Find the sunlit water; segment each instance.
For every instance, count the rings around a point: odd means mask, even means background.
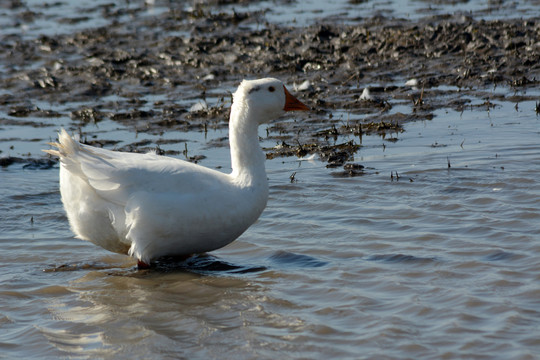
[[[395,143],[376,136],[365,136],[354,161],[365,166],[365,175],[356,177],[334,176],[342,169],[329,169],[318,159],[277,158],[266,162],[271,189],[268,207],[255,225],[228,247],[174,266],[165,264],[149,271],[137,271],[134,261],[72,238],[60,201],[57,167],[44,169],[16,164],[0,170],[0,357],[12,358],[143,359],[268,359],[299,358],[303,359],[418,358],[538,359],[540,351],[540,123],[533,100],[516,104],[500,101],[489,112],[478,108],[457,112],[446,109],[436,110],[434,120],[407,124]],[[44,138],[54,138],[57,127],[70,125],[70,118],[32,119],[43,123],[43,129],[8,124],[0,129],[0,139],[20,138],[0,143],[2,155],[37,155]],[[212,130],[207,133],[166,133],[170,139],[185,139],[190,153],[208,156],[200,164],[228,171],[228,149],[209,146],[208,142],[228,135],[225,130]],[[102,139],[119,139],[126,143],[154,138],[104,119],[94,131]],[[261,128],[262,146],[276,145]],[[161,146],[182,151],[183,142]],[[55,104],[36,104],[44,108],[54,108]],[[412,112],[408,106],[394,111]]]

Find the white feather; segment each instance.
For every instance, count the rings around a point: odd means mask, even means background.
[[[235,93],[230,122],[230,137],[232,173],[226,174],[175,158],[160,156],[151,153],[141,154],[119,152],[83,145],[76,141],[62,129],[59,135],[59,142],[54,144],[58,149],[45,151],[61,158],[60,185],[62,200],[72,229],[78,238],[90,241],[110,251],[128,254],[147,264],[162,256],[180,256],[210,251],[226,245],[242,234],[259,216],[266,206],[268,195],[268,187],[264,163],[265,157],[258,143],[257,127],[262,123],[267,122],[283,113],[287,97],[281,82],[275,79],[264,79],[253,81],[244,81]]]

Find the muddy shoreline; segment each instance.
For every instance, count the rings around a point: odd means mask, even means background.
[[[111,20],[111,25],[53,37],[44,35],[30,40],[15,34],[0,36],[0,44],[6,50],[0,53],[0,129],[11,124],[32,127],[48,127],[58,118],[69,118],[72,126],[92,145],[115,147],[115,143],[86,135],[86,125],[108,120],[129,126],[134,131],[158,135],[166,131],[204,131],[226,127],[231,92],[241,79],[273,76],[284,80],[298,97],[313,108],[313,112],[272,123],[267,132],[268,138],[275,140],[277,146],[265,149],[268,157],[318,155],[331,166],[340,166],[349,161],[360,147],[363,135],[378,134],[388,141],[395,141],[405,122],[434,119],[434,110],[444,108],[462,111],[472,108],[487,112],[501,101],[522,102],[537,99],[527,94],[527,90],[537,88],[540,83],[540,17],[487,21],[460,15],[441,15],[414,21],[377,16],[358,20],[355,24],[344,25],[328,23],[305,27],[281,26],[261,22],[261,12],[221,12],[212,8],[173,9],[154,16],[137,16],[145,8],[132,8],[127,21],[125,12],[111,4],[99,9],[104,17]],[[141,142],[121,147],[127,151],[146,151],[157,145]],[[24,161],[0,153],[2,167]],[[198,109],[191,106],[198,100],[206,104]],[[493,88],[505,88],[505,92],[493,92]]]

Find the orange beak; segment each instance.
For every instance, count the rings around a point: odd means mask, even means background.
[[[285,111],[305,111],[310,110],[309,107],[300,101],[295,97],[289,93],[285,86],[284,85],[284,90],[286,99],[284,108],[282,109]]]

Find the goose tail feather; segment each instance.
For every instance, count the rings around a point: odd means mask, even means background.
[[[42,151],[51,155],[59,157],[61,161],[64,161],[72,156],[81,150],[80,144],[67,133],[65,129],[62,128],[58,134],[58,142],[51,142],[47,144],[57,149],[47,149]]]

